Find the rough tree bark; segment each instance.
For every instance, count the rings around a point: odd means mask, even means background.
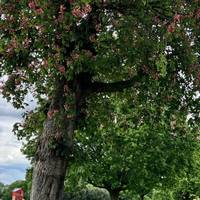
[[[55,89],[55,93],[50,106],[49,111],[52,115],[57,113],[60,116],[57,118],[53,116],[47,117],[47,118],[44,124],[44,129],[39,141],[34,164],[33,177],[31,195],[30,200],[62,200],[63,198],[64,181],[69,161],[72,148],[72,136],[74,132],[75,126],[75,116],[71,117],[66,115],[64,111],[65,100],[64,95],[64,82],[57,82],[58,87]]]
[[[55,136],[55,131],[56,129],[54,124],[51,120],[47,120],[45,124],[44,131],[39,145],[38,152],[34,167],[33,175],[32,190],[30,199],[33,200],[42,200],[40,199],[47,200],[62,200],[63,198],[64,181],[68,164],[68,162],[65,156],[60,156],[62,155],[57,154],[55,150],[52,150],[51,146],[49,145],[51,142],[52,136]],[[74,129],[70,128],[69,128],[68,133],[68,134],[72,134]],[[71,126],[73,122],[69,122],[69,127]],[[70,146],[69,147],[69,151],[71,151]]]

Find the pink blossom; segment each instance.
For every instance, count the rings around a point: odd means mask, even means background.
[[[43,68],[47,68],[48,66],[48,60],[47,59],[43,60],[42,65],[43,66],[45,67]]]
[[[63,74],[65,73],[65,67],[63,66],[58,66],[58,70]]]
[[[86,4],[83,8],[83,12],[86,14],[90,13],[92,10],[91,6],[88,4]]]
[[[172,23],[168,25],[167,30],[169,33],[173,33],[175,30],[175,25],[176,24]]]
[[[64,15],[64,13],[66,9],[64,5],[60,5],[60,11],[59,11],[61,15]]]
[[[178,14],[174,15],[173,21],[176,22],[180,22],[182,18],[182,15]]]
[[[59,22],[62,22],[64,18],[65,11],[66,9],[64,5],[60,5],[60,9],[58,19]]]
[[[72,15],[75,17],[78,17],[79,18],[83,16],[84,15],[81,10],[80,6],[76,6],[72,11]]]
[[[81,18],[86,15],[92,11],[92,7],[88,4],[87,4],[81,8],[80,6],[76,6],[72,11],[72,14],[74,17]]]
[[[47,114],[48,118],[48,119],[52,119],[53,117],[58,111],[57,109],[52,109],[54,110],[49,110]]]
[[[28,3],[29,8],[36,10],[34,9],[36,9],[36,5],[34,1],[32,1]]]
[[[40,15],[41,14],[45,13],[44,12],[42,8],[38,8],[37,10],[36,8],[36,13]]]
[[[200,10],[199,8],[196,12],[195,17],[198,19],[200,19]]]
[[[54,112],[51,110],[52,111],[48,111],[47,115],[50,120],[53,116]]]

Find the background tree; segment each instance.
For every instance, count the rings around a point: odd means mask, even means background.
[[[193,165],[197,164],[196,157],[196,153],[199,145],[197,140],[198,132],[193,132],[197,129],[191,129],[183,114],[176,112],[169,114],[167,110],[161,110],[159,115],[157,102],[151,104],[151,107],[146,107],[135,99],[134,108],[126,101],[121,101],[121,94],[116,94],[103,99],[98,102],[90,102],[88,109],[88,116],[87,120],[88,126],[85,127],[85,130],[76,134],[77,150],[72,169],[70,169],[67,186],[70,185],[72,190],[76,190],[80,187],[84,187],[88,183],[101,188],[106,188],[110,193],[112,199],[118,199],[121,191],[129,190],[133,194],[138,195],[143,199],[145,195],[149,194],[154,188],[164,190],[176,187],[180,178],[185,178],[187,173],[196,169]],[[169,120],[170,116],[176,118],[176,123],[173,119]],[[145,109],[145,113],[140,111]],[[93,106],[97,106],[96,110]],[[134,99],[131,96],[130,100]]]
[[[18,108],[25,106],[24,98],[28,91],[32,92],[37,100],[39,105],[46,101],[46,112],[42,132],[37,142],[37,148],[34,160],[34,165],[31,200],[43,199],[47,200],[61,200],[63,196],[63,184],[66,172],[71,156],[74,131],[85,123],[80,123],[80,119],[84,118],[88,97],[104,98],[105,92],[108,96],[110,92],[121,91],[125,88],[132,87],[136,95],[142,91],[147,91],[142,100],[145,102],[150,94],[154,94],[159,98],[159,91],[169,89],[161,97],[167,100],[172,110],[190,112],[193,120],[198,120],[199,98],[194,98],[199,90],[199,12],[199,1],[172,0],[162,1],[158,0],[132,1],[72,1],[54,1],[2,0],[0,4],[0,76],[7,75],[7,81],[1,85],[3,95]]]
[[[5,187],[3,183],[0,182],[0,198],[2,198]]]
[[[193,170],[191,170],[187,173],[186,174],[184,178],[180,179],[179,179],[178,183],[179,183],[175,189],[174,187],[173,194],[174,198],[177,199],[185,200],[187,199],[189,200],[196,199],[200,198],[200,193],[199,188],[200,184],[199,179],[199,166],[200,168],[199,161],[199,147],[195,152],[194,156],[193,157],[194,161],[192,162],[191,162]]]

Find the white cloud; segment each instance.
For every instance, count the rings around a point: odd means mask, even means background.
[[[16,180],[23,179],[24,179],[25,175],[25,170],[29,165],[29,164],[24,155],[20,152],[21,144],[17,139],[16,136],[13,135],[12,130],[14,123],[21,121],[21,115],[23,111],[14,109],[11,104],[7,103],[0,95],[0,182],[2,182],[8,184]]]
[[[0,165],[2,166],[15,165],[19,164],[28,165],[28,162],[24,155],[23,156],[21,152],[20,151],[20,146],[19,146],[15,144],[12,145],[11,142],[9,145],[5,145],[0,147],[0,156],[1,154],[0,161]]]

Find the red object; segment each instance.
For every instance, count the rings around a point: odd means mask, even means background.
[[[13,190],[12,193],[12,200],[24,200],[24,192],[22,188],[17,188]]]

